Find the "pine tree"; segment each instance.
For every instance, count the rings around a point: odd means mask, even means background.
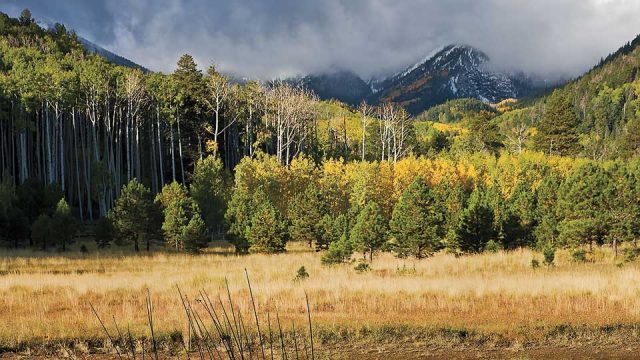
[[[96,223],[95,228],[95,240],[98,248],[102,249],[108,247],[113,240],[115,236],[115,229],[112,222],[108,217],[100,218]]]
[[[413,256],[419,259],[431,255],[440,248],[444,230],[443,210],[439,208],[429,188],[422,178],[417,178],[405,191],[394,208],[390,225],[391,234],[395,241],[395,250],[399,257]]]
[[[534,139],[536,148],[548,154],[565,155],[572,155],[576,154],[578,150],[579,132],[578,127],[580,123],[579,118],[569,96],[557,89],[549,98],[546,104],[544,114],[537,129],[538,132]]]
[[[117,235],[121,241],[132,243],[136,252],[139,251],[140,243],[146,243],[146,249],[150,252],[150,245],[153,240],[158,240],[162,238],[160,231],[162,219],[162,215],[159,206],[155,203],[151,191],[135,178],[123,187],[120,198],[117,199],[113,208],[109,213],[109,217],[113,224]]]
[[[162,209],[164,219],[162,225],[165,242],[168,246],[176,250],[181,251],[186,250],[188,242],[195,241],[190,247],[193,252],[194,245],[201,244],[200,239],[190,239],[185,236],[185,228],[192,224],[191,236],[197,224],[202,221],[197,204],[189,195],[185,186],[176,182],[165,186],[160,194],[156,197],[156,201]],[[195,222],[191,224],[195,218]]]
[[[563,181],[556,175],[552,173],[548,173],[544,178],[535,193],[536,199],[536,225],[534,233],[537,248],[542,249],[548,244],[555,246],[557,245],[558,229],[558,217],[556,213],[558,191]]]
[[[328,249],[332,243],[340,241],[343,236],[346,236],[348,241],[349,229],[349,223],[345,214],[341,214],[334,218],[329,214],[325,214],[317,225],[317,227],[319,234],[319,238],[318,249]]]
[[[481,189],[476,189],[471,195],[467,207],[462,211],[459,224],[455,231],[456,239],[458,243],[459,250],[465,253],[481,253],[489,242],[497,240],[498,235],[495,228],[494,217],[494,212],[487,202]]]
[[[330,243],[327,252],[322,256],[321,260],[323,264],[338,264],[343,263],[347,261],[352,257],[353,251],[353,245],[347,234],[343,234],[339,240]]]
[[[322,235],[322,231],[320,227],[323,217],[327,212],[323,197],[317,186],[312,183],[307,186],[304,192],[296,195],[293,200],[289,208],[289,218],[290,222],[289,231],[291,238],[297,241],[302,241],[307,243],[310,248],[315,244],[317,250],[327,249],[328,243],[323,242]]]
[[[374,252],[379,251],[386,241],[387,227],[387,223],[383,215],[380,207],[373,201],[369,201],[360,212],[350,234],[350,240],[355,250],[369,256],[371,262],[373,259]]]
[[[288,237],[284,220],[280,214],[270,201],[262,189],[258,189],[254,197],[253,203],[256,207],[251,219],[250,227],[248,230],[248,239],[250,246],[249,251],[253,253],[280,253],[285,251],[286,244]]]
[[[29,9],[25,8],[21,13],[19,20],[22,25],[30,25],[34,22],[31,11]]]
[[[63,197],[58,203],[51,219],[51,235],[54,240],[62,249],[62,251],[66,251],[67,247],[71,242],[77,230],[77,222],[71,211],[70,207]]]
[[[47,250],[51,236],[51,218],[45,214],[41,214],[31,226],[31,238],[33,242],[34,246],[38,246],[43,250]]]
[[[187,252],[194,253],[199,253],[202,249],[207,247],[208,243],[208,238],[206,234],[206,227],[204,222],[199,214],[195,214],[195,215],[191,217],[188,224],[182,228],[182,236],[183,240],[184,248]]]
[[[191,195],[198,205],[202,215],[202,217],[211,233],[222,230],[227,203],[229,190],[225,180],[224,168],[221,160],[212,156],[208,156],[203,159],[197,161],[192,178],[190,189]]]
[[[558,190],[557,214],[560,220],[558,227],[560,244],[566,246],[576,246],[584,244],[602,243],[609,233],[612,219],[610,210],[606,205],[608,201],[605,191],[609,186],[611,175],[599,165],[589,163],[581,167],[570,176]]]

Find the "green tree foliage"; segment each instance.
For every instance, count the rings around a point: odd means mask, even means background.
[[[595,242],[602,243],[610,230],[611,222],[611,213],[604,211],[609,200],[608,195],[605,190],[609,188],[609,183],[611,174],[596,164],[586,164],[578,169],[559,189],[558,194],[557,214],[561,220],[558,225],[560,244],[566,246],[576,246],[586,243],[591,244]]]
[[[500,224],[500,229],[502,244],[505,249],[514,249],[520,247],[525,247],[530,246],[535,242],[533,232],[537,225],[536,214],[536,196],[530,184],[521,183],[515,189],[510,198],[505,201],[504,208],[504,214]]]
[[[340,214],[334,218],[333,216],[327,213],[321,219],[317,226],[322,244],[322,248],[328,248],[332,243],[340,241],[344,237],[349,238],[349,220],[345,214]]]
[[[353,246],[350,239],[347,234],[343,234],[339,240],[331,242],[329,246],[328,251],[323,255],[321,259],[322,263],[327,265],[334,264],[338,264],[343,263],[349,260],[352,256],[354,251]]]
[[[202,249],[207,247],[208,243],[208,238],[206,234],[206,227],[204,222],[199,214],[195,214],[189,221],[189,222],[182,230],[182,235],[184,247],[184,250],[191,253],[199,253]]]
[[[489,105],[479,100],[470,98],[458,99],[449,101],[443,104],[432,107],[416,117],[416,121],[426,121],[444,123],[454,123],[462,121],[467,118],[481,112],[487,112],[495,115],[497,113],[495,109]]]
[[[562,183],[562,179],[553,173],[550,173],[545,176],[536,192],[536,202],[537,206],[535,215],[537,224],[534,233],[537,248],[542,249],[548,243],[555,245],[557,244],[558,230],[558,225],[559,221],[556,210],[557,203],[558,191]]]
[[[65,199],[61,199],[58,203],[52,216],[50,221],[52,239],[54,240],[55,244],[61,247],[62,251],[66,251],[68,246],[72,241],[77,229],[77,221],[72,213],[70,208]]]
[[[457,243],[459,250],[465,253],[482,253],[489,241],[497,239],[498,234],[495,228],[494,217],[494,212],[489,204],[488,204],[483,190],[477,189],[471,195],[467,207],[462,211],[460,220],[455,232]]]
[[[108,217],[104,217],[97,221],[95,225],[94,231],[95,235],[94,236],[97,246],[102,249],[108,247],[114,239],[116,235],[114,227],[112,221]]]
[[[303,192],[295,195],[292,202],[289,207],[289,234],[293,240],[306,242],[311,247],[315,244],[317,250],[327,249],[329,243],[323,237],[322,221],[324,216],[327,212],[326,206],[321,192],[315,184],[311,183],[307,187]]]
[[[472,152],[482,152],[497,153],[499,149],[503,147],[503,141],[502,136],[496,124],[492,121],[493,114],[489,112],[483,111],[468,118],[467,123],[469,132],[466,138],[465,150]]]
[[[122,242],[133,244],[136,252],[140,250],[140,244],[146,243],[146,248],[149,252],[151,242],[162,238],[160,232],[162,220],[162,214],[158,205],[154,202],[154,198],[149,189],[135,179],[123,187],[120,198],[116,201],[115,205],[109,214],[109,218],[113,223],[118,238]]]
[[[444,230],[444,224],[443,209],[439,208],[437,203],[429,188],[422,178],[417,178],[404,192],[395,206],[390,223],[390,233],[396,242],[394,248],[399,257],[413,256],[419,259],[429,256],[440,249]]]
[[[535,138],[535,146],[539,150],[549,154],[570,155],[576,154],[578,150],[577,146],[579,138],[579,119],[571,100],[567,95],[560,91],[555,91],[549,98],[546,104],[544,114],[537,128],[538,132]]]
[[[165,186],[160,194],[156,197],[156,201],[161,207],[164,218],[162,225],[162,229],[166,245],[174,250],[196,252],[207,245],[206,228],[200,215],[198,205],[189,195],[185,186],[175,182]]]
[[[30,10],[29,9],[25,9],[21,12],[20,19],[20,23],[24,25],[31,25],[34,21]]]
[[[256,208],[251,218],[250,225],[248,232],[249,251],[253,253],[279,253],[284,252],[288,238],[285,221],[279,211],[275,208],[266,195],[263,190],[258,190],[254,196],[253,200],[253,204]]]
[[[51,232],[52,227],[51,224],[51,218],[45,214],[41,214],[31,226],[31,238],[35,246],[39,247],[43,250],[46,250],[49,246],[52,239]]]
[[[204,220],[210,232],[219,231],[224,223],[224,217],[229,196],[229,188],[225,180],[224,168],[221,160],[212,156],[208,156],[203,159],[197,161],[194,171],[190,187],[191,195],[198,205]]]
[[[350,241],[353,246],[354,250],[368,256],[371,262],[375,252],[380,250],[386,241],[387,231],[387,222],[384,217],[380,206],[371,200],[362,209],[359,213],[350,234]]]

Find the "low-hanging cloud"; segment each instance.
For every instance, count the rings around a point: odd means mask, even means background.
[[[62,22],[83,36],[117,53],[154,70],[171,72],[177,59],[183,53],[191,53],[203,68],[213,63],[224,71],[253,78],[263,79],[336,70],[351,70],[365,78],[381,75],[398,70],[422,58],[434,48],[451,43],[463,43],[477,47],[489,55],[494,66],[514,71],[521,71],[545,77],[576,76],[640,33],[640,0],[311,0],[48,0],[5,0],[0,9],[15,15],[24,7],[30,8],[35,16]]]

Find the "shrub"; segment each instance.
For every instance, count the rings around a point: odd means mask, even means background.
[[[359,264],[355,266],[354,270],[359,273],[362,273],[370,271],[370,267],[368,263],[364,262],[360,262]]]
[[[294,280],[297,281],[301,281],[306,279],[310,276],[309,275],[304,266],[301,266],[297,271]]]
[[[484,251],[487,252],[492,253],[496,253],[502,249],[501,245],[497,242],[493,240],[490,240],[485,246]]]
[[[554,264],[555,256],[555,249],[551,244],[547,244],[543,250],[544,262],[544,264],[548,266],[552,266]]]
[[[571,256],[574,262],[579,263],[585,263],[587,260],[586,252],[584,249],[578,248],[576,249],[575,249],[571,252]]]
[[[640,253],[640,249],[626,249],[625,252],[625,257],[624,261],[627,262],[633,262],[637,260],[638,256]]]
[[[329,245],[329,250],[321,257],[321,262],[326,265],[334,264],[338,264],[346,262],[351,258],[353,251],[350,240],[343,234],[339,241],[333,242]]]

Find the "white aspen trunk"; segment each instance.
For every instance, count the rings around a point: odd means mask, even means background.
[[[160,110],[158,105],[157,107],[157,127],[158,149],[159,162],[160,174],[160,181],[161,187],[164,187],[165,182],[164,179],[163,157],[162,152],[161,130],[160,127]]]
[[[53,182],[52,156],[51,141],[51,128],[49,116],[49,111],[48,106],[45,106],[45,123],[46,135],[45,133],[46,139],[45,141],[46,145],[46,158],[47,184],[52,184]]]
[[[59,143],[60,149],[59,147],[60,176],[61,186],[63,193],[65,190],[65,166],[64,143],[64,139],[63,135],[64,127],[64,118],[60,115],[56,115],[57,117],[59,116]],[[58,112],[58,106],[56,103],[56,112]]]
[[[76,126],[75,112],[75,108],[71,112],[72,116],[73,138],[74,149],[75,151],[75,161],[76,179],[78,195],[79,209],[80,220],[83,224],[84,220],[83,203],[82,196],[80,176],[79,167],[79,161],[78,146]]]
[[[181,181],[184,185],[185,181],[184,164],[182,146],[181,136],[180,123],[180,119],[178,115],[177,122],[178,140],[179,154],[181,170]]]
[[[170,148],[171,157],[172,169],[172,178],[175,183],[176,179],[175,158],[174,132],[173,129],[173,123],[171,123],[170,126],[170,143],[171,141]]]

